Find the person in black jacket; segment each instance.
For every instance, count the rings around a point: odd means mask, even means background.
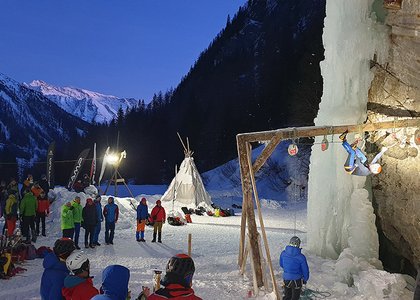
[[[45,174],[42,174],[41,176],[41,180],[38,182],[40,187],[41,187],[47,197],[48,197],[48,195],[50,188],[49,184],[47,180],[47,178]]]
[[[83,226],[85,230],[85,248],[90,248],[88,247],[94,248],[95,246],[93,242],[93,238],[97,221],[97,213],[95,205],[92,199],[88,198],[86,201],[86,204],[82,211],[83,222]]]

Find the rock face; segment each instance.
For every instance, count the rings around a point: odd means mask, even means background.
[[[415,275],[414,268],[420,261],[420,148],[413,143],[414,128],[408,128],[394,131],[401,142],[386,152],[382,160],[384,171],[378,176],[372,177],[373,197],[380,239],[380,256],[385,268],[391,271],[409,273]],[[369,92],[369,101],[368,105],[369,121],[401,119],[408,118],[420,118],[420,0],[403,0],[401,9],[389,10],[385,21],[391,28],[389,61],[386,65],[378,65],[373,60],[372,65],[375,70],[375,76]],[[372,154],[387,143],[380,138],[374,143],[366,147]],[[408,140],[402,141],[405,135]]]

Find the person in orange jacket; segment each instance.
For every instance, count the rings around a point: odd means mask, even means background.
[[[153,238],[152,242],[156,242],[156,236],[158,233],[158,242],[162,244],[161,236],[163,223],[165,223],[166,218],[166,214],[165,210],[161,205],[161,200],[157,200],[156,202],[156,206],[153,208],[150,216],[154,223],[154,227]]]
[[[37,182],[31,187],[31,191],[36,198],[38,198],[41,193],[42,191],[43,193],[43,191],[39,184]]]
[[[37,207],[36,216],[36,220],[35,225],[36,233],[39,237],[40,231],[40,221],[42,224],[42,235],[46,237],[45,226],[45,219],[49,214],[49,200],[46,195],[44,191],[41,191],[41,192],[37,198],[38,205]]]

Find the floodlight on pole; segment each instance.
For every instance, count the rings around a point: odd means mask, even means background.
[[[108,153],[110,154],[106,154],[105,159],[108,164],[114,165],[118,164],[119,160],[120,162],[120,156],[115,153]]]
[[[131,191],[125,182],[124,178],[123,178],[118,170],[120,165],[121,161],[127,157],[127,154],[125,150],[121,152],[113,152],[105,154],[104,158],[107,163],[108,164],[112,165],[114,171],[109,181],[104,193],[105,194],[107,193],[109,186],[110,188],[111,183],[114,183],[115,187],[115,191],[114,196],[117,196],[117,187],[118,183],[123,183],[126,187],[133,199],[134,197]]]

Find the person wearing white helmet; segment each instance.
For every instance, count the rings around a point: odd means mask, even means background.
[[[93,285],[92,277],[90,275],[90,265],[88,257],[81,251],[77,251],[72,253],[66,260],[66,265],[71,274],[64,279],[64,286],[62,289],[62,293],[63,297],[67,300],[75,299],[86,300],[90,299],[100,293]]]
[[[342,145],[348,153],[348,156],[344,166],[346,172],[352,175],[361,176],[367,176],[373,174],[379,174],[382,170],[382,166],[377,162],[388,149],[387,147],[383,147],[382,149],[369,164],[366,156],[357,146],[358,139],[353,144],[349,144],[346,139],[348,131],[347,130],[338,137],[342,140]]]

